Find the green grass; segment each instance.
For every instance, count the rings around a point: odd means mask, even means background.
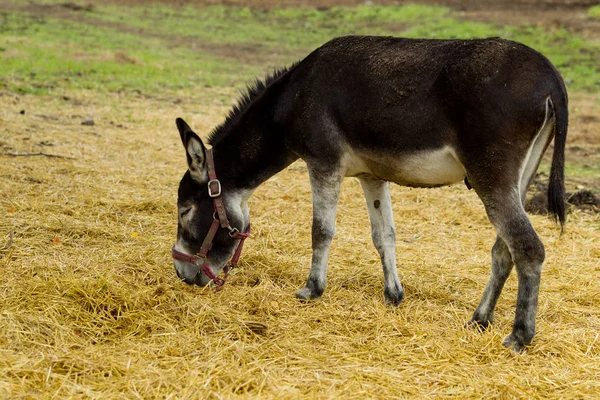
[[[596,179],[600,176],[600,164],[598,161],[598,155],[586,156],[574,155],[567,153],[564,173],[567,180],[575,178],[582,180],[588,181]],[[538,173],[542,173],[549,177],[550,172],[552,151],[550,149],[543,159],[538,169]]]
[[[549,57],[562,73],[570,90],[600,92],[600,47],[564,29],[547,30],[537,27],[502,26],[459,20],[446,8],[420,5],[337,7],[321,10],[291,8],[268,10],[221,6],[170,6],[163,4],[140,6],[97,5],[91,11],[78,13],[84,20],[77,22],[12,12],[1,15],[0,40],[0,83],[13,91],[30,92],[47,92],[59,87],[74,87],[113,91],[133,89],[152,92],[201,86],[235,86],[273,64],[289,64],[333,37],[350,34],[394,35],[407,37],[462,38],[501,36],[527,44]],[[226,58],[217,50],[224,45],[254,49],[252,62]]]
[[[565,175],[568,177],[576,177],[581,179],[598,178],[600,175],[600,167],[589,163],[578,163],[570,162],[565,165]]]
[[[245,8],[220,6],[204,7],[185,6],[177,8],[158,5],[151,8],[125,8],[121,6],[111,6],[99,7],[96,16],[104,21],[119,22],[127,21],[131,25],[167,35],[177,35],[196,38],[215,43],[240,43],[258,46],[266,52],[273,48],[284,49],[299,57],[333,37],[349,34],[397,35],[408,37],[445,38],[466,38],[499,36],[525,43],[549,57],[562,72],[568,85],[574,89],[595,92],[600,91],[600,48],[563,29],[549,31],[535,27],[496,26],[489,24],[457,20],[447,8],[422,5],[337,7],[326,10],[286,9],[269,11]]]
[[[588,14],[590,17],[600,19],[600,4],[597,5],[592,7],[588,10]]]
[[[386,34],[402,31],[405,24],[427,21],[437,21],[443,19],[449,12],[446,8],[417,5],[398,7],[364,6],[354,7],[336,7],[323,11],[291,8],[266,11],[267,10],[222,6],[196,7],[191,5],[176,7],[159,4],[151,7],[133,8],[118,6],[100,6],[93,16],[101,20],[116,23],[123,23],[166,35],[178,35],[188,37],[196,37],[216,43],[238,43],[258,45],[267,48],[283,48],[287,50],[306,51],[318,46],[333,37],[348,34]]]
[[[226,62],[216,56],[182,47],[169,48],[160,39],[129,33],[116,33],[110,29],[83,23],[47,18],[34,17],[24,13],[3,13],[0,18],[4,22],[0,30],[0,87],[4,86],[13,91],[23,93],[47,93],[60,88],[81,88],[99,91],[138,90],[148,93],[155,93],[170,89],[174,90],[194,86],[226,86],[240,83],[240,76],[259,72],[258,67],[251,68],[230,60]]]

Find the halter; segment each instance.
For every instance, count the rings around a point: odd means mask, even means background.
[[[208,170],[208,194],[213,200],[213,204],[214,210],[212,223],[199,251],[193,256],[177,251],[173,245],[172,252],[172,257],[177,260],[192,264],[200,268],[198,273],[202,272],[211,280],[216,284],[216,291],[220,290],[225,283],[232,269],[237,266],[242,250],[245,239],[249,236],[250,230],[250,225],[245,233],[241,233],[238,229],[231,226],[228,220],[223,200],[221,196],[221,183],[217,178],[214,163],[212,148],[206,151]],[[223,271],[225,275],[221,278],[214,274],[207,265],[207,255],[212,246],[212,242],[217,232],[220,227],[228,230],[229,236],[239,241],[234,254],[229,263],[224,267]]]

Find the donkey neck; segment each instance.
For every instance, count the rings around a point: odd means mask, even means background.
[[[218,140],[214,146],[215,166],[224,185],[239,189],[246,189],[253,190],[268,179],[288,166],[298,158],[285,146],[286,127],[274,121],[273,110],[277,108],[278,93],[269,93],[252,103],[234,125],[229,127],[230,131]]]

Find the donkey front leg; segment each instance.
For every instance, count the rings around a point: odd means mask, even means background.
[[[368,177],[362,177],[360,182],[364,192],[371,224],[373,242],[380,256],[382,262],[384,277],[384,296],[386,300],[393,305],[397,305],[402,301],[404,294],[402,286],[398,277],[395,257],[396,239],[389,187],[389,182],[383,181]]]
[[[309,172],[313,201],[312,249],[313,250],[311,267],[309,276],[305,287],[296,292],[296,297],[303,300],[309,300],[319,298],[323,292],[326,286],[328,257],[332,240],[335,233],[335,224],[337,203],[339,196],[341,183],[343,178],[342,174],[336,171],[332,172],[323,172],[309,167]]]

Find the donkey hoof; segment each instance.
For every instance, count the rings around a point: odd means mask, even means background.
[[[513,332],[504,339],[502,343],[504,347],[513,351],[516,353],[523,353],[526,347],[529,343],[527,343],[523,340],[518,338],[516,334]]]
[[[307,301],[314,300],[320,297],[320,296],[313,292],[310,288],[306,287],[304,287],[296,292],[296,297],[302,301]]]
[[[395,290],[389,290],[387,287],[384,291],[384,296],[386,303],[387,303],[394,306],[398,306],[402,301],[404,297],[404,293],[402,289],[403,288],[395,288]]]
[[[492,324],[492,320],[488,319],[480,318],[476,318],[474,317],[468,321],[465,325],[465,328],[469,328],[476,329],[482,332],[488,329]]]

